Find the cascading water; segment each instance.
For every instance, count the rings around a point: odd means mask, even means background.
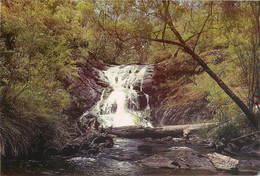
[[[136,125],[151,126],[151,124],[147,122],[146,117],[149,117],[149,113],[150,109],[149,104],[149,96],[143,92],[142,88],[143,86],[143,80],[147,70],[149,66],[137,65],[130,65],[126,66],[114,66],[109,68],[105,71],[101,71],[100,76],[102,80],[108,82],[109,86],[108,88],[104,89],[102,94],[101,99],[96,105],[94,109],[95,113],[98,117],[98,120],[102,126],[106,128],[111,126],[116,127],[123,126]]]

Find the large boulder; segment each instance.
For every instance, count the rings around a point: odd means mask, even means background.
[[[210,160],[218,170],[233,171],[237,171],[238,169],[239,160],[235,159],[232,158],[215,152],[211,154],[208,154],[208,156]]]
[[[190,148],[186,147],[172,147],[164,154],[156,154],[146,158],[140,161],[141,163],[142,164],[148,167],[157,168],[163,168],[182,169],[186,169],[203,170],[216,171],[215,167],[213,165],[210,161],[208,157],[200,154],[196,151]]]

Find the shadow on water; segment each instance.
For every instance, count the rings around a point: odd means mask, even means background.
[[[48,158],[48,160],[26,160],[28,161],[22,160],[17,161],[13,160],[3,161],[2,164],[2,175],[71,175],[80,175],[84,176],[101,175],[103,176],[108,175],[229,175],[232,173],[219,172],[215,172],[192,170],[177,170],[166,168],[150,168],[142,166],[138,161],[150,155],[163,152],[173,144],[165,144],[145,141],[138,139],[121,139],[117,139],[113,148],[107,148],[102,152],[96,155],[88,156],[73,156],[69,157],[57,156]],[[147,145],[151,146],[151,149],[147,151],[142,150],[138,150],[138,146],[145,146]],[[253,175],[253,173],[244,173],[240,175]]]

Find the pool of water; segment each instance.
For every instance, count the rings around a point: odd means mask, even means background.
[[[194,170],[177,170],[166,168],[148,168],[140,164],[138,161],[146,157],[156,153],[164,152],[166,148],[170,147],[174,144],[165,144],[145,141],[138,139],[121,139],[117,139],[113,148],[108,148],[99,154],[87,156],[85,155],[79,155],[67,157],[61,156],[56,156],[43,160],[12,160],[2,161],[2,175],[73,175],[91,176],[94,175],[141,175],[230,175],[233,173],[219,172],[200,171]],[[147,145],[151,146],[151,150],[146,151],[142,150],[137,150],[139,145]],[[256,175],[256,172],[248,172],[246,173],[238,173],[238,175]]]

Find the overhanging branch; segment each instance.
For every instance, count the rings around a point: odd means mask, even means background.
[[[144,38],[148,40],[157,42],[162,43],[170,44],[182,47],[185,47],[185,45],[181,44],[181,43],[169,40],[160,39],[146,38]]]

